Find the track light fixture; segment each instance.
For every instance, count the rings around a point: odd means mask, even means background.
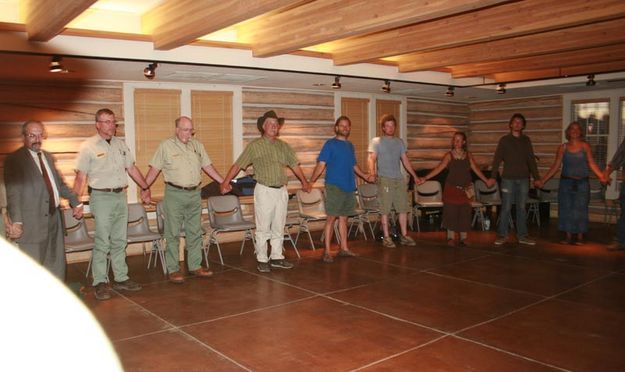
[[[594,86],[596,85],[596,81],[594,80],[595,76],[594,74],[591,74],[587,76],[587,79],[586,86]]]
[[[334,89],[341,89],[342,86],[340,82],[340,76],[335,76],[334,83],[332,83],[331,88]]]
[[[49,65],[49,71],[55,73],[66,71],[64,67],[63,67],[61,63],[62,57],[60,56],[53,56]]]
[[[448,97],[452,97],[454,96],[454,92],[455,88],[454,86],[448,86],[447,90],[445,94]]]
[[[385,79],[384,84],[381,88],[382,91],[386,93],[390,93],[391,92],[390,81]]]
[[[156,68],[158,67],[158,63],[154,62],[152,63],[151,63],[144,69],[143,74],[144,72],[144,77],[150,80],[154,79],[156,75]]]
[[[506,84],[504,83],[502,83],[497,86],[496,90],[498,94],[505,94],[506,92]]]

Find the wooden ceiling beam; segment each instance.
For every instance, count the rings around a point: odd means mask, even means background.
[[[260,19],[245,26],[242,31],[250,35],[255,57],[265,57],[288,53],[306,47],[334,40],[395,28],[470,11],[510,1],[511,0],[468,0],[457,2],[445,0],[386,0],[382,7],[379,2],[368,0],[318,0],[273,16]]]
[[[378,58],[387,57],[422,51],[430,51],[507,38],[596,22],[625,16],[625,2],[621,0],[526,0],[492,7],[445,18],[335,43],[335,48],[332,52],[335,65],[342,65],[365,62]]]
[[[610,62],[614,61],[625,60],[625,43],[613,45],[593,48],[581,49],[572,51],[536,56],[520,58],[491,62],[472,64],[465,64],[451,67],[451,71],[453,78],[463,78],[488,75],[506,71],[539,70],[591,64],[600,61]]]
[[[26,32],[30,41],[48,41],[63,31],[66,25],[92,5],[97,0],[57,0],[53,1],[37,0],[24,0],[19,4],[26,23]]]
[[[609,21],[548,32],[477,44],[429,52],[406,54],[397,58],[400,72],[406,72],[428,70],[434,68],[459,65],[461,64],[486,62],[541,55],[623,43],[625,42],[625,19],[617,19]]]
[[[251,18],[287,7],[304,4],[310,0],[259,0],[255,1],[235,0],[230,1],[216,0],[168,0],[142,16],[142,31],[152,34],[155,49],[168,50],[185,45],[203,36]]]
[[[526,71],[513,71],[494,74],[487,76],[497,82],[513,82],[535,80],[551,78],[566,77],[584,75],[625,71],[625,61],[621,60],[619,61],[594,63],[590,64],[575,66],[569,66],[560,68]]]

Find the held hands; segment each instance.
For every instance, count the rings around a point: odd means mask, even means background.
[[[150,189],[145,189],[147,190],[142,190],[140,194],[142,200],[144,204],[150,204],[151,202],[151,193]]]
[[[497,183],[496,179],[491,178],[487,180],[486,185],[488,188],[492,188],[494,185],[495,187],[496,181]]]
[[[606,185],[606,186],[611,184],[611,179],[608,173],[606,168],[599,179],[601,183],[601,184]]]
[[[225,194],[231,191],[232,189],[232,187],[230,183],[225,181],[220,184],[220,190],[221,194]]]
[[[302,183],[302,190],[307,193],[311,193],[310,192],[312,189],[312,184],[306,181],[305,181],[303,182]]]
[[[78,220],[82,218],[83,216],[84,210],[83,205],[82,205],[72,208],[73,213],[72,214],[74,218]]]
[[[536,189],[541,189],[543,187],[544,183],[542,180],[535,180],[533,184]]]
[[[425,183],[426,181],[426,179],[425,178],[417,177],[415,181],[416,185],[421,185]]]
[[[22,236],[23,232],[23,227],[21,223],[14,223],[6,225],[6,229],[7,237],[10,239],[14,240],[18,239]]]
[[[376,181],[376,176],[373,174],[368,174],[367,176],[366,174],[365,181],[368,183],[375,183]]]

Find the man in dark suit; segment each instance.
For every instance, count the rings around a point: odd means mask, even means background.
[[[7,208],[11,222],[8,228],[9,238],[13,239],[22,250],[53,273],[62,282],[65,278],[65,266],[64,235],[61,214],[58,207],[61,197],[69,200],[76,218],[82,218],[83,208],[77,197],[64,182],[55,166],[54,160],[51,154],[42,150],[42,142],[46,137],[44,125],[38,121],[28,121],[22,125],[22,134],[24,146],[8,156],[5,162],[5,179],[7,198]]]

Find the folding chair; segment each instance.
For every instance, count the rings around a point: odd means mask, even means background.
[[[253,231],[256,227],[255,223],[247,221],[243,217],[241,210],[240,202],[238,197],[234,195],[217,196],[209,197],[207,206],[210,226],[212,230],[204,247],[204,252],[206,260],[208,261],[208,254],[212,244],[216,245],[221,264],[224,264],[222,255],[218,239],[218,234],[225,232],[245,231],[240,250],[240,254],[242,254],[246,240],[251,240],[256,250],[256,247]]]
[[[165,259],[164,245],[162,243],[162,237],[159,233],[152,231],[149,225],[146,211],[143,205],[139,203],[133,203],[128,205],[127,243],[142,243],[144,256],[146,252],[145,243],[152,243],[152,247],[150,251],[147,268],[150,268],[153,254],[156,253],[154,260],[154,267],[156,267],[158,259],[160,259],[164,275],[167,274]]]
[[[84,218],[79,220],[74,218],[72,209],[67,208],[62,210],[62,216],[64,221],[65,235],[64,237],[65,253],[71,253],[92,251],[95,245],[94,238],[89,236]],[[88,266],[85,277],[88,277],[91,267],[92,255],[89,260]],[[108,260],[107,262],[107,273],[108,271]]]
[[[415,195],[415,200],[414,213],[417,218],[417,231],[420,231],[419,210],[427,208],[443,208],[441,184],[437,181],[429,180],[422,184],[416,186],[414,191]]]

